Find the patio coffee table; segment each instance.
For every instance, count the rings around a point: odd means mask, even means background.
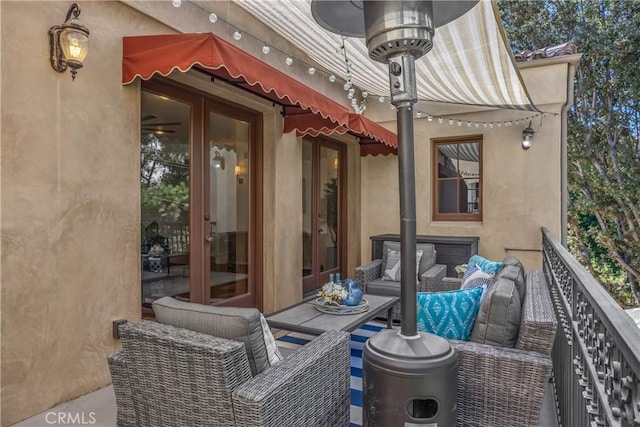
[[[314,302],[318,297],[314,295],[305,299],[299,303],[274,313],[266,317],[268,324],[274,328],[315,335],[319,335],[329,330],[339,330],[351,332],[387,310],[387,327],[391,328],[392,317],[391,313],[393,306],[399,302],[400,296],[384,296],[364,294],[363,298],[367,300],[369,305],[369,310],[363,313],[347,314],[331,314],[320,312],[316,307]]]

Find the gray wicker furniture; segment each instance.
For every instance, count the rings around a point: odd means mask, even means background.
[[[400,281],[383,280],[387,249],[400,250],[400,242],[386,241],[383,244],[382,259],[375,259],[369,263],[355,268],[355,278],[360,282],[361,288],[365,294],[391,296],[400,296]],[[446,265],[436,264],[435,261],[437,255],[433,244],[417,244],[417,250],[423,250],[423,256],[420,263],[419,273],[421,273],[417,291],[424,291],[437,288],[445,276],[447,268]],[[401,320],[400,302],[394,306],[392,313],[393,320]]]
[[[324,333],[286,359],[253,377],[243,343],[150,321],[141,321],[120,326],[123,350],[108,357],[116,397],[118,416],[117,427],[210,426],[231,427],[348,426],[350,417],[349,333],[333,331]]]
[[[457,418],[459,426],[532,426],[537,427],[542,401],[552,368],[551,352],[557,327],[557,322],[546,282],[542,272],[537,270],[529,270],[526,275],[526,291],[521,311],[521,319],[517,342],[515,348],[505,348],[471,342],[450,341],[458,355],[458,377]],[[428,291],[459,289],[461,280],[449,278],[440,283],[440,287]]]

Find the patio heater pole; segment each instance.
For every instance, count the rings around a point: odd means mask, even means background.
[[[415,190],[414,136],[413,121],[413,105],[416,101],[417,94],[415,98],[396,100],[392,96],[392,102],[397,108],[398,159],[400,211],[401,275],[401,335],[407,338],[417,338],[416,285],[416,213]],[[410,64],[407,70],[390,65],[390,76],[392,80],[392,93],[395,79],[406,73],[415,73],[414,66],[414,57],[410,55],[402,55],[399,61],[391,60],[390,64]],[[405,76],[405,82],[408,86],[413,84],[413,88],[406,88],[407,93],[416,92],[414,75]],[[394,71],[400,73],[394,76]]]

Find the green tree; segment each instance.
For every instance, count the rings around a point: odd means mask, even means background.
[[[587,266],[622,306],[640,305],[640,75],[638,68],[640,57],[640,3],[635,1],[592,0],[560,1],[526,1],[500,0],[498,5],[507,35],[515,51],[532,50],[573,41],[583,56],[576,71],[574,104],[569,114],[568,131],[569,191],[570,195],[569,218],[569,248],[583,264]]]

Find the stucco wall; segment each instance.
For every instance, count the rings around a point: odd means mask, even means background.
[[[91,49],[84,68],[73,83],[69,73],[59,74],[49,66],[48,28],[63,22],[70,2],[19,2],[3,1],[1,51],[3,60],[2,83],[2,231],[2,426],[61,402],[110,383],[105,356],[118,348],[118,342],[112,338],[111,320],[119,318],[135,319],[140,317],[140,300],[139,279],[139,190],[134,184],[139,178],[138,124],[132,118],[139,117],[137,91],[120,85],[121,34],[146,28],[158,30],[156,22],[144,24],[127,7],[115,2],[87,2],[81,5],[81,18],[91,29]]]
[[[555,236],[560,236],[561,198],[560,174],[561,120],[560,111],[566,99],[567,75],[568,65],[564,63],[545,66],[543,61],[540,66],[522,69],[523,79],[535,104],[546,113],[538,130],[539,119],[535,119],[532,127],[537,130],[532,147],[526,151],[521,148],[522,131],[528,123],[522,123],[518,126],[485,128],[449,125],[446,120],[441,124],[436,120],[430,121],[424,116],[414,120],[414,138],[416,173],[416,214],[418,234],[456,236],[479,236],[479,253],[491,259],[503,259],[507,254],[506,248],[541,250],[541,226],[546,226]],[[432,139],[436,138],[479,134],[483,136],[482,193],[483,218],[481,222],[461,221],[433,221],[432,216]],[[397,156],[368,156],[362,159],[362,226],[360,251],[363,263],[370,259],[370,236],[387,233],[399,233],[400,227],[397,170]],[[446,115],[464,121],[494,122],[525,115],[501,110]],[[512,251],[507,252],[521,259],[527,268],[541,268],[541,253],[533,251]],[[387,127],[395,131],[394,113],[386,107],[374,106],[373,114]]]

